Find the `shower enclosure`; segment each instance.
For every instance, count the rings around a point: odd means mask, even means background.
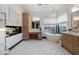
[[[0,54],[3,54],[5,52],[6,48],[6,30],[5,26],[6,18],[6,13],[2,12],[0,12]]]

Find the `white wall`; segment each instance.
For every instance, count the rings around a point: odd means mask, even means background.
[[[7,16],[8,14],[7,18],[6,25],[17,26],[22,26],[22,12],[21,7],[20,7],[17,5],[6,5],[7,9]],[[16,19],[12,19],[14,18],[15,15],[16,17]]]
[[[9,25],[18,26],[22,26],[22,9],[19,5],[15,4],[1,4],[0,7],[2,11],[6,13],[6,21],[7,19],[6,23],[7,27]],[[11,11],[10,13],[10,9],[14,11],[16,14],[17,15],[19,16],[17,18],[19,19],[15,20],[11,19],[12,16],[10,15],[14,15]]]
[[[14,23],[12,22],[15,21],[10,19],[9,8],[13,9],[18,15],[19,13],[19,22],[18,22],[12,26],[18,26],[16,25],[21,26],[22,26],[22,12],[21,7],[20,7],[17,5],[11,5],[5,4],[1,4],[0,7],[2,13],[3,11],[6,15],[6,25],[8,26]],[[6,29],[4,23],[5,25],[5,20],[1,21],[0,22],[0,54],[3,54],[5,50],[5,41],[6,33]],[[2,17],[1,14],[0,17]],[[3,16],[3,18],[4,18],[4,17]]]
[[[68,28],[72,28],[72,20],[71,16],[72,18],[71,13],[72,15],[71,11],[72,10],[68,11],[67,15],[68,13],[68,26],[69,24]]]

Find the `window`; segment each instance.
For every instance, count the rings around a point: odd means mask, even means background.
[[[56,34],[57,32],[56,28],[57,28],[55,24],[47,24],[45,25],[44,26],[44,31],[45,33]]]
[[[67,31],[68,27],[68,23],[67,14],[64,14],[60,16],[59,15],[58,19],[45,19],[44,26],[44,32],[47,33],[53,34],[60,33],[66,31]]]
[[[56,27],[57,29],[56,23],[56,19],[52,19],[48,18],[49,19],[45,19],[44,24],[44,32],[47,33],[56,34],[57,32]]]
[[[67,14],[66,13],[62,15],[58,18],[58,27],[59,25],[58,32],[61,33],[67,31],[68,27],[68,23]]]
[[[67,31],[68,27],[68,22],[66,21],[64,22],[59,23],[59,33],[61,33]]]

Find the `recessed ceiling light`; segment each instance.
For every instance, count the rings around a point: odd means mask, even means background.
[[[49,4],[47,4],[38,4],[38,6],[45,6]]]
[[[42,4],[37,4],[40,6],[42,6]]]

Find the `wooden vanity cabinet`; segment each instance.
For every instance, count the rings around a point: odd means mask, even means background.
[[[79,56],[79,37],[77,37],[77,44],[75,50],[76,48],[76,54],[78,54]]]
[[[79,37],[74,35],[63,33],[61,39],[61,45],[73,54],[79,54]]]
[[[29,39],[36,39],[41,40],[42,38],[42,33],[40,32],[29,32]]]

